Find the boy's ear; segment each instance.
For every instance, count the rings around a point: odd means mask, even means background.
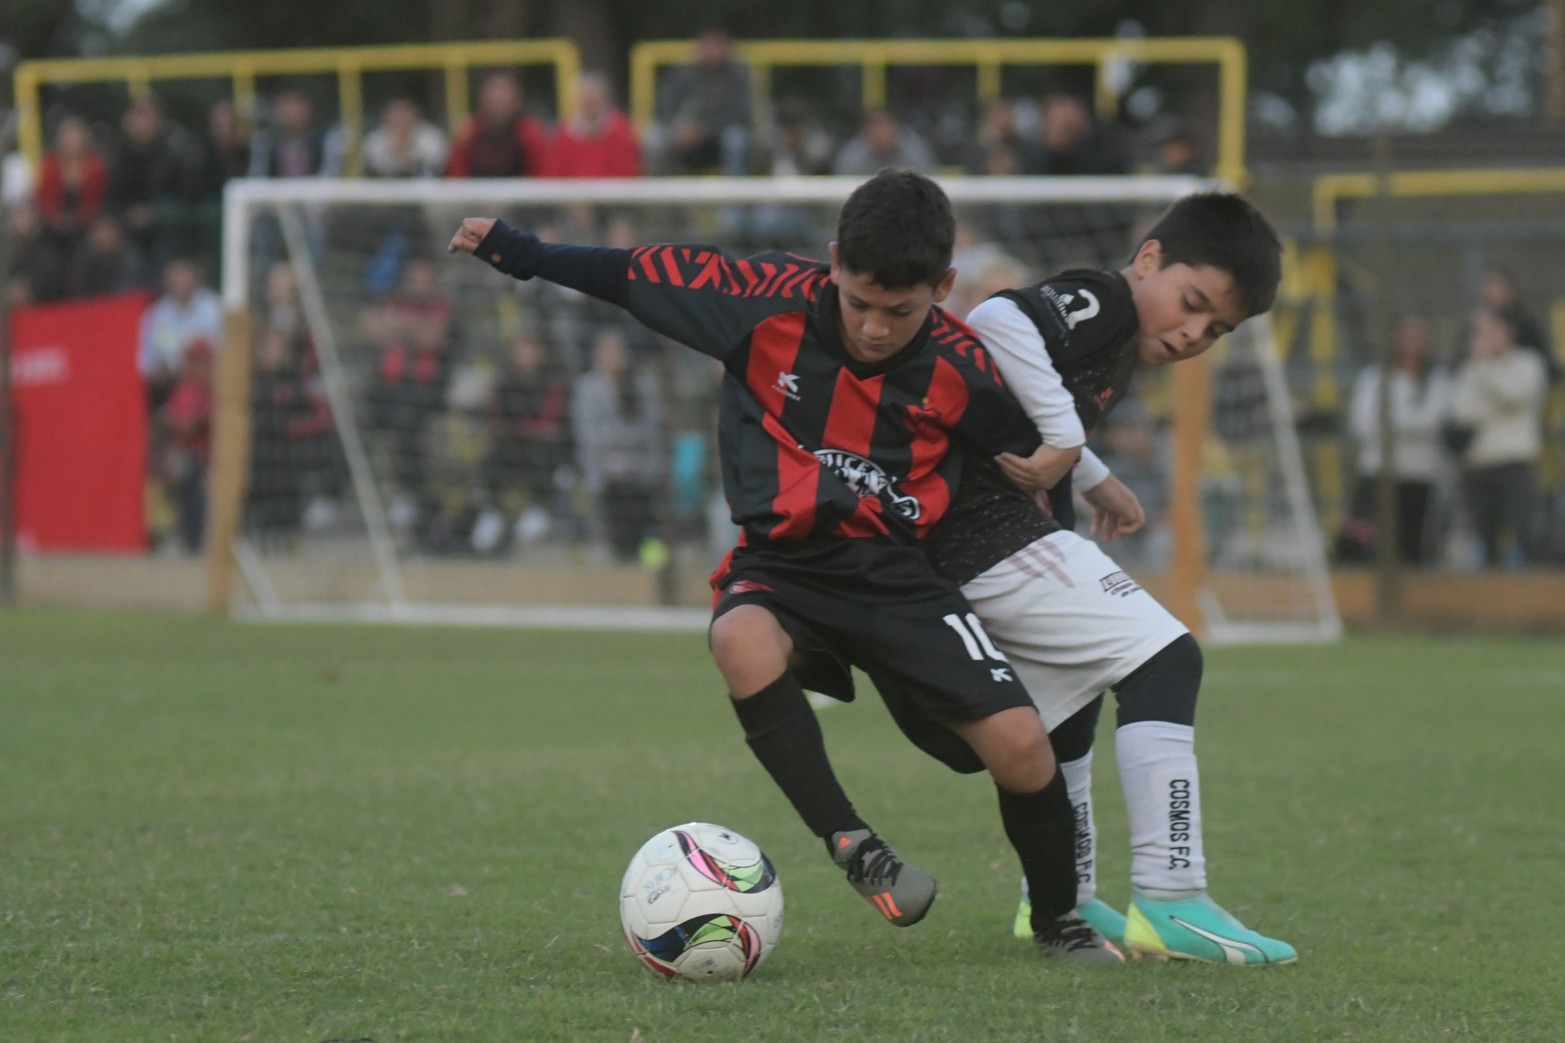
[[[949,267],[940,281],[934,288],[933,303],[940,304],[947,298],[954,286],[957,270],[953,267]]]
[[[1144,278],[1154,273],[1162,267],[1162,247],[1160,241],[1155,239],[1148,239],[1140,245],[1132,262],[1132,268],[1138,278]]]

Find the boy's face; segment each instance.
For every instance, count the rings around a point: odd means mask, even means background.
[[[1163,267],[1161,243],[1151,239],[1140,247],[1127,273],[1140,325],[1137,350],[1142,365],[1158,366],[1198,356],[1247,317],[1231,273],[1218,268],[1177,263]]]
[[[859,362],[878,362],[893,355],[907,345],[922,327],[931,307],[945,300],[954,284],[955,268],[948,269],[938,286],[922,284],[907,288],[889,289],[880,285],[869,274],[849,272],[838,263],[836,243],[831,245],[832,280],[837,287],[842,338],[848,354]]]

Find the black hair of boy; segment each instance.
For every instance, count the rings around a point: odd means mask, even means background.
[[[913,171],[885,169],[851,193],[840,212],[836,237],[837,259],[841,268],[856,275],[869,275],[878,286],[890,290],[905,290],[921,285],[938,286],[951,266],[956,224],[948,197],[934,181]]]
[[[1244,197],[1226,191],[1191,194],[1174,203],[1146,234],[1142,242],[1156,239],[1161,245],[1161,268],[1177,263],[1221,269],[1232,275],[1237,293],[1248,315],[1268,312],[1274,304],[1281,273],[1281,245],[1275,230],[1263,214]]]

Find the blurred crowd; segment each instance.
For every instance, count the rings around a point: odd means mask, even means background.
[[[581,76],[572,117],[553,121],[528,100],[517,75],[492,71],[476,85],[473,114],[458,127],[440,127],[411,96],[391,98],[356,147],[303,88],[283,88],[254,114],[217,100],[199,129],[179,125],[150,93],[135,96],[112,128],[63,110],[49,113],[47,154],[25,185],[9,179],[11,263],[2,287],[13,307],[143,290],[156,296],[144,318],[138,357],[150,408],[151,544],[194,552],[203,543],[214,362],[224,337],[217,294],[223,185],[235,176],[417,178],[869,175],[886,166],[993,176],[1211,172],[1195,139],[1172,123],[1136,133],[1098,119],[1084,96],[1063,92],[995,101],[971,117],[916,89],[905,107],[857,113],[847,122],[795,96],[758,113],[750,74],[719,30],[700,36],[695,60],[660,81],[655,121],[639,135],[600,73]],[[553,543],[602,546],[618,561],[653,561],[665,537],[728,539],[713,471],[714,371],[660,350],[655,338],[611,309],[537,281],[518,285],[510,314],[484,325],[438,258],[441,222],[415,207],[318,218],[308,230],[312,252],[351,238],[365,259],[332,307],[351,314],[342,360],[321,357],[276,220],[254,228],[250,247],[259,320],[254,331],[253,433],[245,529],[261,548],[282,548],[342,526],[356,467],[372,469],[389,527],[410,546],[429,553],[501,554]],[[1452,533],[1471,533],[1469,561],[1500,566],[1565,558],[1565,504],[1539,481],[1548,387],[1556,372],[1547,338],[1502,273],[1493,275],[1453,372],[1431,365],[1431,322],[1411,315],[1401,329],[1391,395],[1399,552],[1412,564],[1452,561]],[[1072,264],[1117,264],[1145,214],[1106,206],[990,207],[962,222],[956,264],[963,277],[949,306],[959,316],[990,293]],[[1099,436],[1102,451],[1145,501],[1153,524],[1118,554],[1124,562],[1160,564],[1167,550],[1167,413],[1131,404]],[[1339,561],[1367,561],[1378,542],[1373,490],[1380,467],[1377,370],[1361,379],[1341,428],[1362,448],[1348,519],[1334,539]],[[831,233],[819,214],[781,204],[730,211],[703,233],[738,251],[774,247],[817,252]],[[573,241],[636,245],[645,233],[625,214],[567,210],[542,233]],[[1220,423],[1243,425],[1254,376],[1238,366],[1219,374]],[[334,411],[351,409],[365,443],[349,455],[335,430]]]

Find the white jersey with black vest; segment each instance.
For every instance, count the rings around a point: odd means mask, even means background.
[[[1007,386],[1034,422],[1045,444],[1060,447],[1082,446],[1103,417],[1127,393],[1137,361],[1136,340],[1139,324],[1128,282],[1116,271],[1083,269],[1067,271],[1027,288],[1003,291],[976,307],[966,322],[982,339]],[[988,460],[971,459],[964,466],[964,478],[945,517],[928,536],[925,548],[936,571],[955,582],[963,584],[1059,526],[1031,497],[1009,485]]]

